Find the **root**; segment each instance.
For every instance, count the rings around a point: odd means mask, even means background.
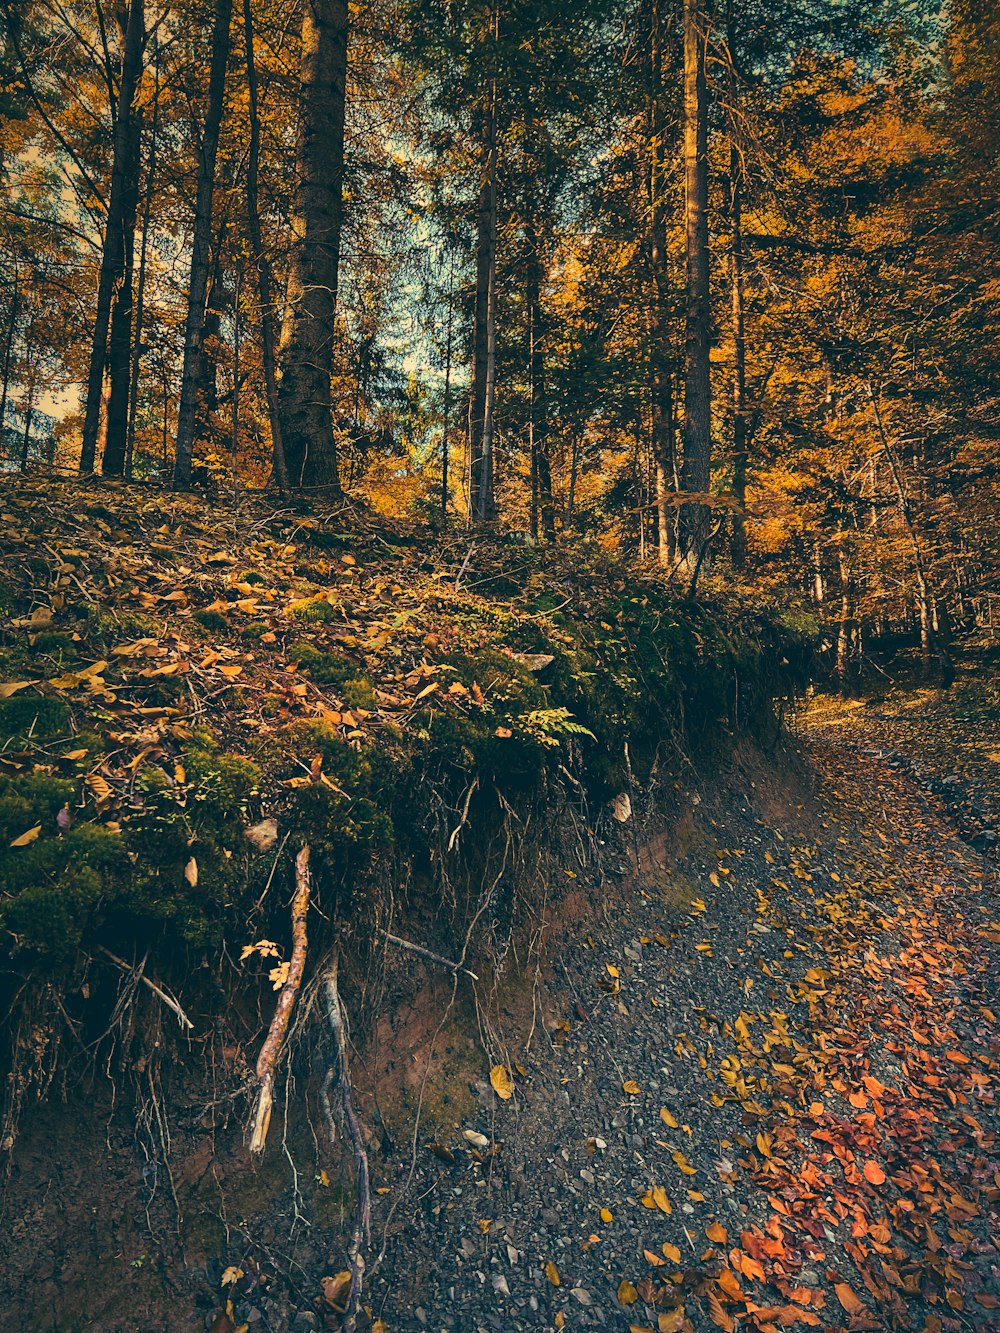
[[[301,985],[307,950],[306,923],[310,893],[309,849],[306,845],[297,854],[295,862],[295,890],[292,902],[292,936],[293,944],[288,974],[278,1000],[277,1006],[256,1065],[258,1085],[249,1145],[251,1153],[258,1156],[263,1153],[272,1110],[275,1070],[284,1045],[291,1017]]]
[[[339,956],[336,952],[322,980],[327,1019],[334,1041],[335,1062],[325,1076],[321,1095],[324,1114],[332,1143],[336,1138],[335,1115],[339,1119],[350,1143],[356,1170],[356,1200],[352,1238],[349,1249],[351,1283],[342,1328],[344,1333],[354,1333],[362,1295],[366,1265],[365,1254],[371,1244],[371,1198],[369,1164],[361,1128],[353,1104],[346,1025],[338,987],[338,970]]]

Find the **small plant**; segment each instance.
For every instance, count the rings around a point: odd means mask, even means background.
[[[593,731],[574,720],[570,712],[564,707],[555,708],[534,710],[521,717],[518,724],[520,729],[541,744],[551,746],[558,746],[562,738],[569,736],[584,736],[596,741]]]

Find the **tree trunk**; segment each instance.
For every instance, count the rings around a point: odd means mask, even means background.
[[[680,490],[689,494],[705,494],[709,490],[711,466],[710,303],[708,207],[708,99],[705,68],[707,36],[703,0],[684,0],[684,141],[687,309],[686,328],[683,455]],[[688,568],[703,560],[701,548],[707,539],[709,511],[703,503],[683,505],[679,518],[680,552]]]
[[[37,366],[31,365],[29,358],[28,371],[28,385],[24,425],[20,457],[20,470],[22,474],[27,473],[31,440],[31,429],[33,421],[36,388]]]
[[[472,395],[470,425],[470,515],[474,522],[492,521],[496,516],[493,477],[496,336],[497,161],[497,81],[493,75],[483,118],[483,142],[485,153],[477,219],[476,284],[474,321]],[[494,9],[494,54],[496,47],[496,13]]]
[[[526,294],[528,321],[529,397],[529,431],[533,489],[534,536],[540,526],[542,537],[551,541],[555,535],[555,517],[552,487],[549,441],[550,431],[547,405],[544,336],[544,316],[541,305],[541,285],[542,269],[537,230],[532,216],[533,208],[529,199],[528,218],[525,229],[528,252]]]
[[[665,164],[663,98],[663,45],[661,0],[651,0],[650,21],[650,79],[648,125],[650,163],[649,178],[650,200],[650,259],[652,291],[650,367],[651,371],[651,436],[657,507],[658,549],[660,564],[672,566],[675,552],[675,528],[669,498],[677,490],[675,427],[673,399],[673,370],[670,343],[668,258],[666,240],[666,204],[667,186]]]
[[[342,191],[349,15],[348,0],[304,0],[300,72],[301,102],[297,149],[297,179],[293,204],[292,229],[294,241],[288,285],[288,310],[281,337],[279,398],[285,459],[290,484],[326,484],[337,494],[340,488],[332,415],[331,382],[343,202]]]
[[[449,290],[448,319],[447,325],[442,437],[441,504],[441,512],[443,517],[447,516],[449,498],[449,487],[451,388],[454,307],[453,266]]]
[[[257,277],[262,363],[267,408],[272,442],[272,464],[274,480],[281,489],[287,489],[289,483],[284,451],[277,381],[275,323],[270,262],[264,248],[259,210],[260,121],[251,0],[243,0],[243,9],[248,95],[249,147],[246,186],[248,229]]]
[[[133,338],[135,233],[138,207],[141,131],[141,115],[133,115],[130,119],[126,164],[122,221],[123,266],[121,280],[115,299],[111,321],[108,354],[109,391],[105,441],[102,462],[102,473],[106,476],[123,476],[126,463]]]
[[[0,391],[0,454],[4,453],[6,446],[6,420],[13,354],[20,309],[20,277],[16,259],[14,264],[11,299],[4,353],[2,387]]]
[[[129,187],[129,162],[133,139],[133,104],[141,75],[146,37],[144,0],[131,0],[123,30],[119,97],[113,137],[111,178],[101,259],[86,393],[80,465],[80,472],[94,472],[101,425],[101,414],[112,306],[116,290],[124,273],[126,249],[126,212]]]
[[[232,0],[215,0],[207,106],[200,147],[183,364],[174,461],[174,485],[185,486],[190,482],[200,395],[204,373],[204,342],[212,231],[212,217],[217,154],[223,116],[226,75],[229,61]]]
[[[143,348],[142,341],[144,317],[148,246],[156,170],[158,146],[160,80],[159,75],[159,57],[155,56],[154,61],[156,70],[149,155],[141,230],[138,284],[133,345],[124,472],[127,479],[132,479],[133,468],[139,384]]]
[[[731,554],[734,567],[741,571],[746,565],[746,526],[745,513],[749,439],[746,402],[746,344],[745,337],[742,214],[742,163],[737,145],[732,143],[730,153],[730,194],[732,234],[730,256],[731,317],[734,348],[733,395],[733,493],[738,508],[734,511]]]

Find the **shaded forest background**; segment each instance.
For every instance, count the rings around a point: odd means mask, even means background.
[[[999,10],[994,2],[710,0],[524,0],[230,1],[5,0],[0,37],[0,442],[8,471],[46,466],[182,485],[305,488],[354,497],[386,515],[507,526],[546,541],[581,532],[667,570],[680,589],[708,577],[794,590],[829,626],[827,649],[845,679],[855,672],[867,641],[910,640],[948,676],[947,642],[956,629],[995,625],[1000,541],[998,510],[1000,177],[997,162]]]

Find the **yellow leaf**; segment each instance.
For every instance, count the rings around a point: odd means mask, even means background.
[[[638,1298],[638,1292],[634,1285],[626,1279],[623,1279],[619,1285],[617,1291],[617,1298],[620,1304],[625,1305],[630,1305],[636,1302]]]
[[[657,1325],[658,1333],[680,1333],[685,1321],[685,1314],[684,1307],[682,1306],[672,1311],[659,1314]]]
[[[643,1249],[643,1254],[647,1261],[654,1266],[662,1266],[665,1261],[662,1257],[647,1249]]]
[[[660,1119],[669,1127],[675,1129],[679,1128],[678,1122],[666,1107],[660,1109]]]
[[[606,969],[610,976],[617,979],[620,975],[619,971],[616,966],[610,964],[606,964]]]
[[[663,1253],[667,1259],[676,1264],[680,1264],[681,1256],[679,1248],[669,1243],[664,1243],[661,1248]]]
[[[600,1211],[600,1218],[603,1223],[608,1224],[612,1222],[613,1218],[612,1212],[606,1207],[602,1207]]]
[[[29,686],[33,682],[25,681],[19,682],[11,682],[0,685],[0,700],[9,698],[13,695]]]
[[[216,669],[228,678],[234,678],[242,674],[243,669],[241,666],[233,664],[219,664]]]
[[[691,1175],[695,1174],[695,1168],[691,1167],[683,1153],[678,1150],[672,1154],[672,1159],[684,1174]]]
[[[497,1064],[490,1069],[490,1082],[497,1096],[504,1100],[509,1100],[513,1095],[514,1087],[511,1077],[505,1066]]]
[[[196,887],[198,883],[198,867],[196,859],[192,856],[187,863],[184,870],[184,878],[191,887]]]
[[[547,1278],[553,1286],[558,1287],[561,1285],[561,1279],[557,1268],[553,1261],[549,1260],[545,1265],[544,1271]]]
[[[637,1096],[641,1094],[641,1087],[633,1080],[625,1080],[622,1085],[624,1092],[630,1095]]]
[[[655,1186],[652,1191],[652,1196],[655,1204],[658,1209],[665,1214],[670,1215],[672,1212],[672,1208],[665,1190],[660,1186]]]
[[[11,847],[22,847],[30,845],[39,837],[41,830],[41,825],[37,825],[30,829],[13,840],[10,844]]]
[[[221,1285],[224,1286],[234,1284],[244,1277],[244,1270],[235,1266],[229,1266],[224,1271],[221,1278]]]
[[[725,1244],[727,1240],[727,1229],[718,1222],[713,1222],[710,1226],[706,1228],[706,1235],[708,1239],[718,1244]]]

